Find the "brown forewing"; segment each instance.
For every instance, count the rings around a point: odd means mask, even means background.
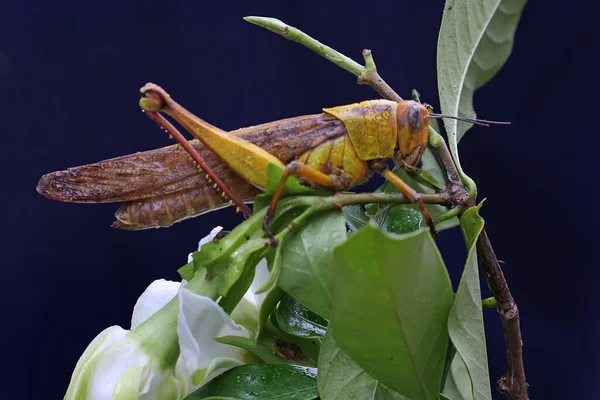
[[[223,206],[228,200],[221,196],[197,169],[196,165],[179,145],[172,145],[158,149],[132,154],[45,175],[39,180],[37,191],[45,196],[58,201],[93,203],[126,201],[117,212],[117,227],[128,229],[142,229],[161,226],[168,226],[177,221]],[[265,149],[286,164],[322,142],[347,134],[343,123],[325,113],[286,119],[230,132]],[[259,191],[241,178],[210,150],[196,140],[191,140],[192,144],[214,172],[243,200],[251,200]]]

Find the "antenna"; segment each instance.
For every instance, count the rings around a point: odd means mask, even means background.
[[[449,115],[443,114],[431,113],[430,111],[429,116],[431,118],[448,118],[472,123],[477,125],[489,127],[490,124],[507,125],[511,122],[497,121],[493,121],[481,119],[476,119]]]

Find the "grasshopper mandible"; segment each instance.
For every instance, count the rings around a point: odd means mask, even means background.
[[[275,245],[267,224],[282,193],[287,176],[294,175],[310,187],[339,191],[348,190],[366,181],[376,172],[393,184],[411,201],[417,204],[435,236],[433,222],[418,193],[389,169],[387,162],[390,158],[398,168],[414,169],[427,146],[430,118],[462,118],[431,113],[428,106],[412,100],[401,101],[373,100],[350,105],[323,109],[324,113],[286,119],[228,132],[208,124],[179,105],[159,86],[149,83],[141,89],[140,106],[149,116],[176,138],[179,144],[107,160],[45,175],[39,181],[37,191],[48,198],[69,202],[99,203],[124,201],[115,214],[114,228],[134,230],[169,226],[176,222],[234,203],[246,216],[252,212],[244,203],[249,202],[266,187],[268,163],[272,163],[286,169],[283,178],[277,189],[265,218],[264,227]],[[168,114],[197,138],[188,142],[160,113]],[[491,121],[463,119],[483,125]],[[198,165],[205,172],[199,174]]]

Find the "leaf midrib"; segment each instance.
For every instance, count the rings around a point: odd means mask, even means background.
[[[394,315],[398,323],[398,325],[402,333],[402,337],[405,344],[407,348],[410,360],[422,390],[428,400],[431,397],[427,387],[425,384],[423,376],[420,370],[417,365],[415,357],[413,353],[412,347],[409,343],[407,333],[404,327],[400,311],[397,307],[396,299],[393,291],[391,285],[393,281],[392,279],[386,279],[386,284],[389,293],[392,300],[392,306],[394,311]]]

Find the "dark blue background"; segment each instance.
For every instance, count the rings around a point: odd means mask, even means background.
[[[443,5],[434,1],[396,1],[290,2],[122,1],[38,1],[4,4],[0,18],[0,72],[2,255],[2,350],[4,370],[1,398],[62,398],[77,359],[94,336],[109,325],[128,326],[135,299],[152,280],[163,277],[177,280],[176,269],[216,223],[231,228],[240,220],[230,208],[164,229],[132,233],[109,229],[116,205],[74,205],[50,201],[34,192],[37,180],[45,173],[171,143],[138,109],[138,89],[148,80],[162,85],[182,104],[220,128],[230,129],[318,111],[322,108],[378,97],[370,88],[356,85],[354,77],[304,48],[241,20],[244,15],[274,16],[300,28],[360,62],[362,48],[372,48],[380,73],[405,98],[417,87],[425,101],[437,106],[435,49]],[[598,399],[597,301],[591,293],[598,274],[592,254],[598,220],[595,192],[599,176],[595,162],[599,136],[592,117],[597,111],[596,90],[598,36],[592,11],[557,1],[533,2],[525,7],[512,55],[503,70],[475,96],[476,109],[481,117],[513,121],[511,127],[474,128],[461,143],[462,166],[479,184],[481,196],[489,198],[482,211],[487,228],[521,311],[526,369],[533,399]],[[485,310],[492,383],[505,371],[504,342],[499,319],[493,310]],[[465,249],[459,234],[444,232],[439,241],[454,279],[459,277]]]

